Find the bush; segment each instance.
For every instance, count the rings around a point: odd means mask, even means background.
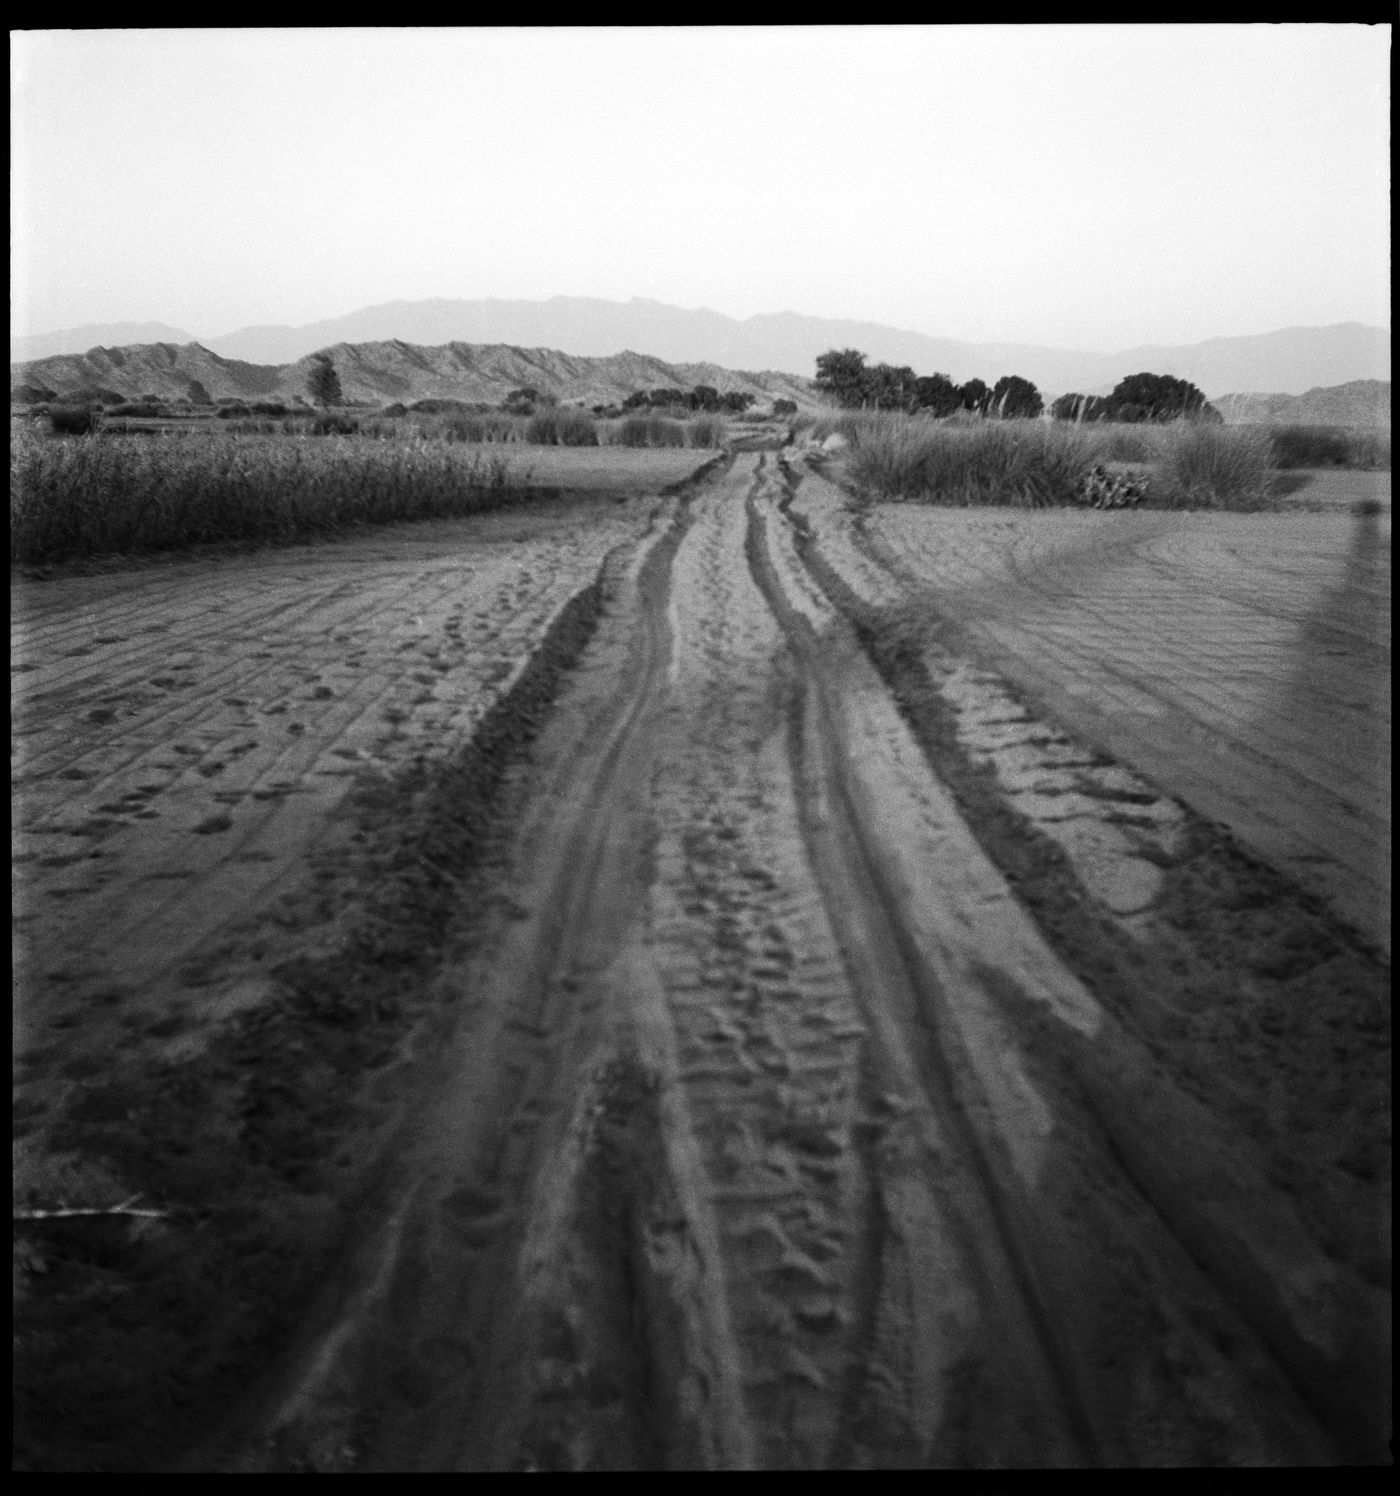
[[[253,413],[248,406],[238,403],[220,403],[216,411],[217,418],[226,420],[232,418],[247,417]]]
[[[694,448],[705,449],[721,448],[725,445],[727,438],[727,427],[723,418],[712,413],[698,417],[688,423],[688,445]]]
[[[1392,464],[1391,447],[1391,435],[1389,430],[1370,428],[1356,428],[1348,431],[1349,467],[1372,470],[1377,469],[1389,470]]]
[[[93,432],[97,425],[98,418],[89,406],[58,406],[50,409],[49,417],[53,433],[64,435],[85,435]]]
[[[1266,502],[1274,452],[1267,430],[1249,426],[1230,427],[1185,421],[1163,428],[1157,480],[1153,485],[1154,499],[1172,507],[1259,508]]]
[[[142,401],[124,403],[109,409],[106,413],[114,417],[157,418],[165,415],[165,406],[155,402]]]
[[[1151,426],[1109,422],[1096,424],[1092,427],[1101,457],[1106,461],[1132,463],[1151,463],[1157,461],[1160,449],[1157,429]]]
[[[553,407],[541,410],[529,419],[525,431],[525,439],[533,445],[596,446],[600,443],[593,417],[573,407]]]
[[[656,415],[633,415],[622,420],[612,432],[610,437],[612,444],[637,448],[660,448],[683,447],[685,443],[685,429],[681,422]]]
[[[1266,428],[1273,450],[1273,465],[1280,469],[1312,468],[1333,466],[1344,467],[1350,465],[1351,449],[1347,432],[1339,427],[1299,425],[1282,425]]]
[[[309,434],[318,436],[337,435],[357,435],[360,431],[360,423],[358,419],[337,414],[324,413],[314,418],[307,427]]]
[[[436,415],[466,413],[473,413],[477,408],[468,402],[449,398],[426,398],[415,402],[408,407],[409,412],[419,414]]]
[[[866,416],[838,424],[852,449],[847,471],[855,482],[880,495],[953,505],[1011,505],[1039,507],[1080,502],[1085,475],[1097,455],[1094,437],[1080,428],[996,422],[965,425],[941,422],[926,417]]]

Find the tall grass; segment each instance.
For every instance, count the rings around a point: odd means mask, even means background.
[[[927,418],[871,413],[840,431],[852,445],[847,471],[858,485],[885,496],[954,505],[1010,505],[1040,507],[1075,502],[1099,451],[1092,435],[1081,428],[1034,422],[987,422],[974,425],[946,424]]]
[[[1266,504],[1274,455],[1267,432],[1248,426],[1231,427],[1183,421],[1161,429],[1161,443],[1153,491],[1154,501],[1172,507],[1257,508]]]
[[[534,444],[570,446],[598,446],[599,441],[596,423],[590,415],[572,407],[553,407],[539,412],[529,419],[526,429],[526,440]]]
[[[1164,426],[1123,426],[1033,421],[950,422],[889,412],[848,412],[819,420],[812,435],[841,434],[850,446],[846,470],[856,485],[878,496],[943,504],[1039,507],[1086,502],[1086,480],[1095,464],[1128,461],[1148,466],[1147,503],[1165,507],[1254,508],[1266,502],[1274,449],[1262,430],[1183,421]]]
[[[11,432],[11,562],[29,564],[115,553],[159,551],[212,542],[245,541],[285,544],[372,524],[466,515],[522,499],[529,483],[529,472],[517,472],[503,456],[469,453],[452,444],[410,438],[394,442],[334,441],[240,438],[221,429],[189,434],[160,432],[142,440],[96,435],[60,440],[26,426]]]
[[[627,417],[609,427],[607,434],[608,444],[636,448],[672,448],[686,446],[685,426],[680,421],[654,415],[636,415]]]
[[[716,449],[725,446],[728,439],[728,429],[725,419],[718,414],[708,413],[697,416],[687,424],[687,445],[693,448],[704,449]]]

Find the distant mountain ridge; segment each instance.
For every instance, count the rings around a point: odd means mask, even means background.
[[[93,324],[51,333],[11,338],[11,363],[25,362],[68,354],[84,353],[99,346],[119,347],[158,343],[182,345],[195,341],[190,333],[158,322],[123,322],[104,324]]]
[[[404,342],[425,347],[458,343],[556,349],[569,356],[603,358],[630,348],[667,363],[773,370],[808,379],[819,354],[831,348],[857,347],[872,361],[908,365],[921,375],[941,371],[961,383],[974,376],[991,383],[1004,374],[1018,374],[1034,382],[1047,398],[1069,391],[1088,393],[1110,388],[1129,373],[1152,372],[1188,379],[1211,398],[1228,391],[1268,390],[1294,394],[1366,379],[1390,380],[1390,331],[1357,323],[1289,328],[1247,337],[1216,338],[1190,345],[1141,345],[1112,355],[1015,343],[976,344],[867,322],[809,317],[787,311],[739,320],[707,309],[689,310],[638,297],[626,302],[563,296],[538,301],[492,299],[395,301],[300,327],[257,326],[202,340],[202,347],[224,358],[256,365],[289,365],[318,350],[334,346]],[[91,327],[51,336],[66,343],[44,351],[56,354],[145,341]],[[37,358],[43,339],[29,338],[23,350],[12,345],[12,360]],[[82,332],[99,333],[81,350],[71,340]],[[178,334],[153,341],[180,343],[191,340]]]
[[[1213,402],[1228,424],[1252,423],[1388,427],[1391,422],[1391,385],[1389,381],[1361,380],[1327,388],[1315,388],[1301,395],[1244,393],[1220,396]]]
[[[453,343],[430,347],[392,341],[334,345],[324,350],[332,359],[347,400],[406,404],[424,398],[452,398],[471,402],[500,403],[512,388],[532,387],[557,399],[592,404],[614,404],[637,390],[707,384],[721,392],[746,391],[759,399],[812,400],[808,381],[779,372],[741,373],[708,363],[672,364],[628,351],[605,358],[574,357],[551,349]],[[80,390],[104,390],[132,399],[149,394],[168,400],[187,396],[192,381],[199,381],[211,398],[287,399],[306,395],[310,356],[282,366],[225,358],[195,342],[182,347],[161,343],[123,348],[102,348],[11,365],[11,385],[51,390],[63,397]]]

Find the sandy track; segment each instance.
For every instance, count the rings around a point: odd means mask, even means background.
[[[1114,910],[1009,801],[1015,788],[967,768],[978,744],[938,730],[958,692],[916,648],[907,665],[884,649],[871,618],[907,603],[907,587],[828,512],[768,458],[742,457],[609,568],[600,631],[535,748],[516,839],[495,891],[508,913],[435,979],[452,1027],[401,1069],[395,1094],[422,1098],[406,1108],[344,1264],[286,1360],[217,1446],[221,1468],[339,1470],[1305,1464],[1386,1458],[1384,1169],[1337,1152],[1384,1128],[1384,1058],[1375,1005],[1385,978],[1338,930],[1307,924],[1313,958],[1269,975],[1234,966],[1195,896],[1224,867],[1251,899],[1265,877],[1180,815],[1194,841],[1151,896],[1149,925]],[[1271,1016],[1295,979],[1323,985],[1282,1030]],[[1335,1044],[1349,1098],[1336,1109],[1315,1035]],[[1264,1023],[1234,1055],[1221,1025]],[[1281,1065],[1301,1093],[1281,1099],[1272,1072]],[[1128,803],[1156,801],[1118,779]]]

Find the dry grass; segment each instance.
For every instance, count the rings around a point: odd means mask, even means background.
[[[837,432],[849,443],[848,474],[858,486],[879,497],[955,505],[1043,507],[1084,502],[1086,477],[1097,463],[1132,462],[1148,467],[1147,503],[1164,507],[1255,508],[1266,502],[1274,451],[1262,429],[1180,422],[1159,426],[1124,426],[1036,421],[949,421],[885,412],[848,412],[819,420],[812,432],[818,438]]]
[[[37,432],[27,423],[11,432],[11,563],[32,564],[97,555],[165,550],[215,542],[291,543],[371,524],[461,516],[512,502],[523,496],[531,481],[523,465],[440,441],[409,438],[393,441],[241,436],[224,431],[159,432],[140,436],[56,437]]]

